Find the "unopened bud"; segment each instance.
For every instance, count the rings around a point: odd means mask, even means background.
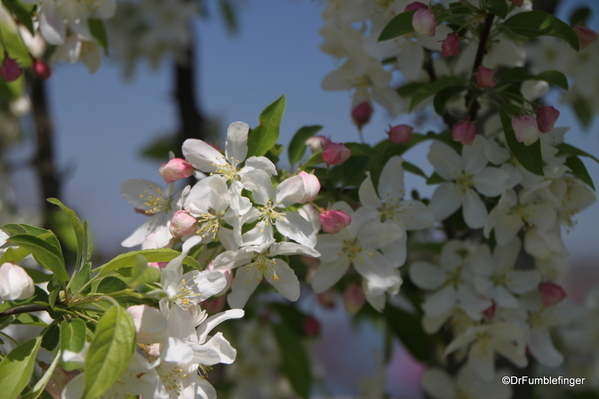
[[[441,47],[442,51],[442,56],[445,57],[454,56],[459,54],[460,41],[459,37],[456,32],[453,32],[448,34],[446,38],[443,42]]]
[[[148,266],[158,268],[159,270],[163,270],[168,264],[170,262],[148,262]]]
[[[491,88],[496,86],[496,82],[493,76],[493,70],[480,65],[478,67],[478,72],[475,74],[478,86],[482,88]]]
[[[342,143],[336,143],[330,142],[322,153],[322,158],[325,163],[329,165],[336,165],[341,163],[348,159],[351,155],[351,151]]]
[[[335,308],[335,304],[336,292],[333,288],[329,288],[329,289],[323,292],[316,295],[317,302],[322,306],[327,309],[331,309]]]
[[[363,306],[366,300],[364,293],[360,285],[355,283],[346,288],[343,293],[343,300],[345,309],[348,313],[352,314],[356,314]]]
[[[541,300],[545,306],[552,306],[562,301],[566,297],[566,293],[560,285],[554,283],[550,283],[541,283],[539,287],[541,295]]]
[[[321,151],[323,151],[326,147],[331,141],[330,139],[324,136],[320,135],[316,135],[306,140],[305,145],[309,147],[311,152],[314,153]]]
[[[51,75],[51,69],[49,65],[45,62],[42,60],[35,59],[33,63],[33,70],[36,76],[43,80],[47,80]]]
[[[509,0],[511,3],[518,7],[521,7],[523,5],[524,1],[525,0]]]
[[[351,114],[352,119],[356,125],[360,128],[369,122],[374,111],[374,110],[370,101],[363,101],[357,105],[352,109]]]
[[[8,262],[0,265],[0,300],[4,301],[21,300],[27,299],[34,295],[35,289],[34,283],[32,279],[22,267],[16,264]]]
[[[436,33],[436,27],[438,23],[435,16],[433,12],[427,8],[422,8],[417,10],[413,17],[412,21],[412,25],[415,31],[422,34],[427,36],[434,37]]]
[[[227,295],[220,295],[222,296],[213,297],[207,300],[202,302],[203,308],[207,310],[211,314],[215,314],[219,313],[224,310],[227,300]]]
[[[23,71],[16,61],[8,56],[6,53],[2,65],[0,65],[0,78],[7,82],[11,82],[17,79],[22,75]]]
[[[599,34],[588,27],[578,25],[573,27],[573,29],[578,36],[580,48],[581,50],[587,47],[591,44],[595,42],[599,38]]]
[[[321,223],[322,230],[328,233],[337,233],[347,226],[351,224],[351,217],[345,213],[341,211],[333,210],[329,210],[324,212],[319,215]]]
[[[404,11],[405,12],[412,11],[424,8],[427,8],[427,5],[423,3],[419,2],[416,1],[407,5]]]
[[[537,117],[536,117],[538,128],[541,133],[547,133],[551,131],[560,114],[558,110],[551,106],[544,106],[539,108],[537,112]]]
[[[193,168],[192,164],[183,159],[179,158],[174,158],[160,167],[159,172],[162,176],[166,183],[172,183],[178,180],[192,176],[194,168]]]
[[[315,175],[304,172],[306,171],[301,171],[298,175],[302,177],[304,185],[304,189],[305,195],[299,203],[304,203],[316,199],[321,187],[320,183],[318,179]]]
[[[540,134],[538,127],[537,122],[535,118],[529,115],[523,115],[516,117],[512,117],[511,122],[517,141],[529,145],[535,142],[539,138]]]
[[[178,238],[191,233],[195,231],[195,225],[197,221],[192,215],[185,211],[179,209],[173,216],[170,223],[169,230],[173,236],[173,237]]]
[[[489,307],[482,312],[482,313],[487,319],[492,320],[494,318],[496,310],[496,303],[493,301],[490,307]]]
[[[462,121],[452,126],[452,136],[454,141],[459,142],[465,145],[471,145],[476,137],[476,131],[474,126],[471,122],[467,121]]]
[[[321,331],[321,323],[316,318],[312,316],[308,316],[305,320],[303,326],[304,333],[308,336],[311,337],[318,335]]]
[[[395,144],[400,144],[409,142],[412,136],[413,131],[413,127],[406,124],[402,124],[391,127],[387,133],[390,140]]]

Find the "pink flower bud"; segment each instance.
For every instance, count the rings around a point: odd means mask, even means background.
[[[221,296],[213,297],[207,300],[202,302],[203,308],[207,310],[210,314],[214,314],[219,313],[224,310],[226,304],[227,298],[226,294]]]
[[[387,133],[389,135],[389,139],[395,144],[400,144],[409,142],[412,136],[413,131],[413,127],[406,124],[402,124],[391,127]]]
[[[419,2],[416,1],[407,5],[404,11],[405,12],[412,11],[420,9],[427,8],[427,5],[423,3]]]
[[[323,292],[316,295],[317,302],[322,306],[327,309],[331,309],[335,308],[335,302],[336,292],[333,288],[329,288],[329,289]]]
[[[351,114],[352,119],[356,125],[360,128],[369,122],[374,111],[374,110],[370,101],[363,101],[357,105],[352,109]]]
[[[521,7],[523,5],[524,1],[525,0],[509,0],[511,3],[518,7]]]
[[[572,27],[577,35],[579,40],[580,48],[581,50],[587,47],[591,44],[595,42],[599,38],[599,34],[588,27],[578,25]]]
[[[308,316],[305,320],[303,324],[303,329],[305,334],[309,337],[313,337],[319,334],[320,334],[321,330],[322,330],[321,323],[316,318],[312,316]]]
[[[0,301],[24,300],[34,295],[35,287],[32,279],[22,267],[16,264],[8,262],[1,265],[0,268]]]
[[[0,68],[0,78],[7,82],[11,82],[16,80],[22,75],[23,71],[15,60],[9,57],[6,53],[4,60]]]
[[[148,266],[157,268],[161,271],[167,266],[169,262],[148,262]]]
[[[566,293],[560,285],[553,283],[545,282],[547,283],[541,283],[539,287],[541,295],[541,300],[545,306],[552,306],[562,301],[566,297]]]
[[[318,179],[315,175],[304,172],[306,171],[301,171],[298,175],[302,177],[304,185],[304,189],[305,195],[299,203],[304,203],[316,199],[321,187],[320,183]]]
[[[459,54],[460,40],[456,32],[453,32],[448,34],[446,38],[442,44],[442,56],[445,57],[454,56]]]
[[[436,27],[438,23],[434,14],[434,13],[427,8],[422,8],[417,10],[413,17],[412,21],[412,25],[415,31],[424,35],[432,37],[436,35]]]
[[[319,215],[321,223],[322,230],[328,233],[337,233],[347,226],[351,224],[351,217],[345,213],[341,211],[333,210],[329,210],[324,212]]]
[[[186,178],[192,176],[194,168],[193,168],[192,164],[183,159],[179,158],[174,158],[160,167],[159,172],[162,176],[166,183],[172,183],[180,179]]]
[[[47,63],[42,60],[35,59],[33,63],[33,70],[36,76],[43,80],[47,80],[51,75],[51,69]]]
[[[493,301],[491,306],[486,309],[482,312],[485,317],[490,320],[493,320],[496,310],[496,303]]]
[[[540,134],[538,127],[537,122],[535,118],[529,115],[523,115],[516,117],[512,117],[511,122],[517,141],[529,145],[535,142],[539,138]]]
[[[329,165],[336,165],[341,163],[348,159],[351,155],[351,151],[342,143],[336,143],[330,142],[322,153],[322,158],[325,163]]]
[[[496,86],[496,82],[493,76],[493,70],[485,67],[479,64],[478,68],[478,72],[475,74],[478,86],[482,88],[491,88]]]
[[[548,133],[553,129],[554,125],[560,114],[558,110],[551,106],[544,106],[539,108],[537,112],[537,117],[536,117],[538,128],[541,133]]]
[[[169,230],[173,236],[173,237],[178,238],[191,233],[195,231],[195,225],[197,221],[192,215],[185,211],[179,209],[173,216],[170,223]]]
[[[326,147],[331,141],[330,139],[324,136],[320,135],[316,135],[306,140],[305,145],[309,147],[311,152],[314,153],[321,151],[323,151]]]
[[[462,121],[452,126],[452,136],[454,141],[459,142],[466,145],[471,145],[476,137],[476,131],[474,126],[471,122],[467,121]]]
[[[366,299],[363,291],[360,285],[355,283],[346,288],[343,293],[343,298],[344,306],[346,311],[351,314],[355,314],[362,308],[364,304]]]

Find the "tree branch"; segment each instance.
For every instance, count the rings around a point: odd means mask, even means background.
[[[31,304],[33,305],[26,305],[15,308],[10,309],[0,313],[0,317],[8,316],[13,315],[41,311],[45,311],[49,309],[49,306],[36,304]]]
[[[484,27],[480,37],[477,51],[473,67],[472,76],[472,82],[476,85],[476,79],[474,74],[478,71],[478,67],[482,64],[483,59],[495,15],[490,12],[485,19]],[[475,88],[471,88],[467,94],[465,99],[466,101],[466,105],[469,106],[468,114],[470,118],[470,121],[474,121],[477,117],[478,112],[480,105],[477,100],[478,95]]]

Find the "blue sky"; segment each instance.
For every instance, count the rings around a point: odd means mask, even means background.
[[[171,65],[167,60],[158,72],[150,71],[146,64],[140,64],[132,81],[123,81],[120,65],[106,62],[94,76],[81,65],[58,65],[49,81],[51,104],[58,136],[58,155],[60,166],[66,170],[65,202],[76,209],[92,225],[99,249],[114,254],[120,252],[119,243],[144,221],[143,216],[137,215],[118,193],[122,182],[133,177],[163,182],[157,170],[161,164],[140,159],[139,150],[152,139],[177,128],[176,111],[171,101]],[[280,142],[286,144],[297,129],[304,125],[320,124],[326,127],[321,132],[336,141],[357,141],[357,133],[349,117],[350,96],[348,92],[325,92],[319,87],[323,77],[335,67],[334,60],[319,50],[320,6],[319,2],[304,0],[270,2],[246,1],[240,12],[240,35],[229,35],[219,18],[199,21],[194,27],[197,34],[199,59],[198,93],[204,111],[221,122],[223,135],[228,124],[239,120],[254,126],[262,109],[284,93],[287,98],[287,108],[283,119]],[[599,219],[599,206],[582,214],[574,231],[565,237],[574,257],[599,257],[595,234]],[[595,154],[599,154],[598,122],[585,134],[573,122],[573,128],[567,136],[569,142]],[[364,128],[366,141],[375,142],[385,138],[384,130],[391,121],[379,107],[371,123]],[[31,173],[20,172],[14,177],[19,184],[23,206],[34,205],[35,199],[25,187],[33,186],[35,182]],[[408,152],[405,158],[426,168],[427,144]],[[407,186],[420,188],[426,194],[430,194],[430,187],[423,186],[421,179],[408,175]],[[566,126],[572,123],[565,106],[556,105],[563,113],[557,125]],[[599,166],[587,162],[590,173],[599,183]],[[564,14],[581,2],[568,0]],[[599,17],[595,15],[590,27],[599,28]],[[18,156],[25,156],[32,149],[22,148]]]

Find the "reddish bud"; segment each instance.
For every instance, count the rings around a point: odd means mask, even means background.
[[[406,124],[402,124],[391,127],[387,133],[389,135],[389,139],[395,144],[400,144],[409,142],[412,136],[413,131],[412,127]]]
[[[491,88],[496,86],[496,82],[493,76],[493,70],[485,67],[479,64],[478,68],[478,72],[475,74],[478,86],[482,88]]]
[[[467,121],[462,121],[452,126],[452,136],[454,141],[459,142],[466,145],[471,145],[476,137],[476,131],[474,126],[471,122]]]
[[[345,213],[340,211],[334,210],[329,210],[320,214],[319,216],[322,228],[323,231],[329,233],[337,233],[347,226],[351,224],[351,217]]]
[[[318,335],[321,331],[321,323],[316,318],[312,316],[308,316],[305,320],[303,326],[304,333],[308,336],[311,337]]]
[[[550,283],[541,283],[539,287],[541,295],[541,300],[545,306],[552,306],[562,301],[566,296],[565,292],[561,286],[554,283]]]
[[[436,35],[436,27],[438,23],[434,14],[434,13],[427,8],[423,8],[417,10],[413,17],[412,21],[412,25],[415,31],[424,35],[432,37]]]
[[[359,129],[370,121],[372,115],[374,110],[370,101],[363,101],[357,105],[352,109],[351,114],[352,119]]]
[[[170,262],[148,262],[148,266],[158,268],[159,270],[163,270],[168,264]]]
[[[179,158],[174,158],[160,167],[159,172],[162,176],[166,183],[172,183],[180,179],[189,177],[193,175],[193,168],[192,164],[183,159]]]
[[[178,238],[191,233],[195,231],[195,225],[197,221],[192,215],[185,211],[179,209],[173,216],[170,223],[169,230],[173,236],[173,237]]]
[[[591,29],[587,27],[578,25],[572,27],[577,35],[578,36],[580,48],[581,50],[587,47],[591,44],[595,42],[599,38],[599,34]]]
[[[330,142],[322,153],[322,158],[325,163],[329,165],[336,165],[341,163],[348,159],[351,155],[351,151],[342,143],[336,143]]]
[[[214,314],[219,313],[224,310],[226,304],[227,298],[226,294],[221,296],[214,297],[202,302],[202,307],[207,310],[210,314]]]
[[[39,60],[35,59],[33,65],[33,70],[36,76],[43,80],[47,80],[51,75],[51,69],[47,63],[42,60]]]
[[[309,147],[311,152],[314,153],[321,151],[323,151],[326,147],[331,141],[330,139],[324,136],[320,135],[316,135],[306,140],[305,145]]]
[[[482,312],[485,317],[490,320],[492,320],[494,317],[496,310],[496,304],[493,300],[492,305]]]
[[[524,1],[525,0],[509,0],[511,3],[518,7],[521,7],[523,5]]]
[[[309,201],[313,201],[317,196],[319,192],[321,187],[320,183],[318,179],[315,175],[304,172],[306,171],[301,171],[298,175],[302,177],[304,185],[304,196],[299,203],[304,203]]]
[[[0,78],[7,82],[11,82],[16,80],[22,75],[23,71],[15,60],[9,57],[6,53],[4,60],[0,68]]]
[[[329,288],[329,289],[323,292],[316,295],[316,298],[319,304],[325,308],[329,309],[333,309],[335,306],[335,301],[336,293],[334,289],[333,288]]]
[[[454,32],[448,34],[446,38],[443,42],[441,47],[442,51],[442,56],[445,57],[454,56],[459,54],[460,40],[458,35]]]
[[[427,8],[427,5],[423,3],[419,2],[416,1],[407,5],[404,11],[405,12],[412,11],[420,9]]]
[[[529,115],[523,115],[516,117],[512,117],[511,122],[517,141],[529,145],[535,142],[539,138],[540,134],[538,127],[537,122],[535,118]]]
[[[343,297],[344,305],[346,311],[351,314],[356,314],[363,306],[366,300],[364,293],[361,287],[358,283],[354,283],[346,288],[343,293]]]
[[[538,109],[536,119],[539,131],[542,133],[547,133],[551,131],[560,114],[558,110],[551,106],[544,106]]]

